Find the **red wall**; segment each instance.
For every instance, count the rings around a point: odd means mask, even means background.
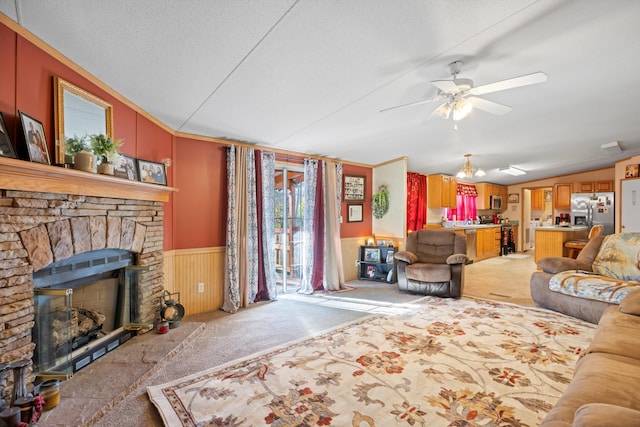
[[[226,158],[224,146],[216,143],[184,138],[176,137],[176,149],[174,170],[175,176],[175,185],[180,191],[174,194],[175,232],[175,249],[225,246],[226,212]]]
[[[372,209],[371,205],[372,189],[372,168],[345,164],[343,166],[343,175],[352,175],[365,176],[365,201],[356,203],[363,203],[363,222],[357,222],[347,223],[347,203],[342,202],[341,213],[343,220],[340,229],[341,237],[346,238],[369,236],[372,234]]]
[[[112,104],[114,112],[114,138],[124,139],[123,152],[138,158],[154,161],[170,158],[173,162],[167,171],[168,185],[179,189],[164,206],[164,250],[225,246],[226,220],[226,158],[223,144],[177,136],[119,100],[116,96],[104,90],[63,62],[31,42],[0,22],[0,55],[2,62],[0,69],[0,110],[4,115],[14,143],[22,144],[23,138],[19,125],[18,109],[42,122],[52,159],[55,145],[54,135],[53,76],[58,76]],[[343,173],[366,176],[366,199],[364,203],[364,221],[359,223],[346,223],[347,204],[343,203],[341,208],[344,221],[341,225],[341,237],[360,237],[371,235],[371,168],[344,164]]]

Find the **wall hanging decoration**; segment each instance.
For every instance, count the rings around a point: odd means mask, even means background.
[[[389,207],[389,203],[388,199],[389,195],[389,191],[386,185],[380,185],[378,191],[378,192],[373,195],[372,202],[372,206],[373,214],[375,218],[380,219],[388,212]]]

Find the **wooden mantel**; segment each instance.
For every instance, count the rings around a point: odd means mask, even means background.
[[[176,188],[141,182],[110,176],[59,167],[15,159],[0,157],[0,189],[82,195],[92,196],[165,202],[169,201],[171,193],[178,191]]]

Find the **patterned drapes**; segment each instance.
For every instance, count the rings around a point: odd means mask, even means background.
[[[345,283],[340,238],[340,207],[342,183],[342,164],[309,159],[305,159],[304,172],[305,196],[302,283],[298,293],[310,294],[319,290],[338,290],[343,288]]]
[[[458,183],[457,186],[457,193],[458,195],[469,196],[477,197],[478,195],[476,187],[474,184],[470,184]]]
[[[407,204],[406,208],[407,212],[407,221],[406,228],[407,232],[421,230],[426,222],[426,196],[427,189],[426,187],[427,179],[425,175],[420,174],[413,172],[407,172]]]
[[[271,153],[263,155],[259,150],[257,157],[254,148],[230,146],[227,151],[227,179],[228,197],[224,293],[223,310],[232,313],[236,312],[239,308],[259,300],[276,298],[275,286],[275,261],[273,252],[274,226],[274,217],[273,201],[265,201],[265,196],[273,200],[274,170],[275,162]]]

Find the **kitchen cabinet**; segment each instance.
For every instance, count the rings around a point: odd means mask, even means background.
[[[554,209],[571,209],[571,202],[572,184],[556,184],[554,187]]]
[[[594,182],[580,182],[574,185],[573,192],[580,193],[608,192],[614,192],[614,181],[596,181]]]
[[[490,198],[492,196],[501,196],[503,201],[503,208],[507,206],[508,191],[506,186],[502,186],[489,183],[476,183],[476,189],[478,193],[478,196],[476,200],[476,209],[491,209]]]
[[[452,176],[437,174],[427,176],[427,208],[456,208],[457,206],[456,198],[457,194],[457,179]]]
[[[482,228],[478,229],[476,233],[476,260],[480,260],[500,255],[501,241],[501,226],[496,226],[498,227]]]
[[[585,226],[571,227],[537,227],[535,230],[535,238],[534,261],[537,263],[540,259],[553,256],[558,257],[568,257],[568,250],[563,246],[568,240],[587,239],[588,228]]]
[[[544,210],[545,195],[543,189],[537,189],[531,191],[531,210]]]

